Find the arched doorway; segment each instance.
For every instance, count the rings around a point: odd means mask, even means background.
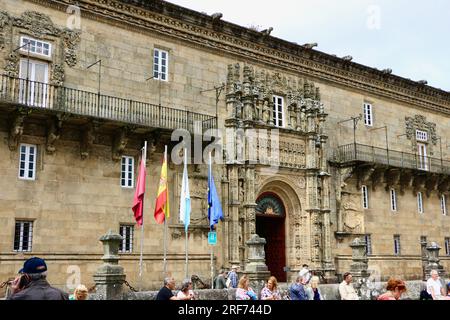
[[[279,282],[286,282],[286,274],[283,269],[286,265],[285,229],[285,220],[286,216],[285,207],[280,198],[274,193],[267,192],[260,195],[257,200],[256,215],[256,232],[258,235],[266,240],[265,249],[266,263],[272,275],[276,277]]]

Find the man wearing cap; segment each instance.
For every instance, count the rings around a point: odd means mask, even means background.
[[[47,266],[44,260],[37,257],[33,257],[25,261],[23,267],[20,271],[23,287],[18,288],[7,300],[68,300],[68,294],[67,294],[60,290],[50,286],[46,279],[47,275]]]

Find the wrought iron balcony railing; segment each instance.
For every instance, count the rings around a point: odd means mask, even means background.
[[[209,129],[217,129],[217,117],[174,108],[169,108],[148,103],[131,100],[65,87],[1,75],[0,86],[0,101],[35,108],[41,108],[79,115],[99,118],[139,125],[164,129],[185,129],[192,133],[200,134]]]
[[[401,168],[420,170],[430,172],[450,175],[450,161],[416,154],[391,150],[365,145],[352,143],[338,147],[334,155],[334,161],[343,164],[348,164],[354,162],[364,162],[384,165]]]

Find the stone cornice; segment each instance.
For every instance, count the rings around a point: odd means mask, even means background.
[[[123,28],[132,29],[144,32],[156,32],[167,37],[175,38],[188,43],[238,57],[243,60],[266,64],[292,72],[315,78],[320,81],[331,81],[337,85],[362,90],[368,93],[382,96],[433,111],[450,114],[450,93],[394,75],[385,74],[379,70],[355,63],[346,61],[319,51],[306,49],[296,44],[270,36],[265,36],[258,32],[221,20],[215,23],[210,16],[166,2],[158,0],[27,0],[64,11],[68,5],[78,3],[82,11],[82,17],[106,21]]]

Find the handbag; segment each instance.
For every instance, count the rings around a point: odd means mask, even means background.
[[[229,277],[226,281],[226,287],[229,288],[231,287],[231,280]]]

